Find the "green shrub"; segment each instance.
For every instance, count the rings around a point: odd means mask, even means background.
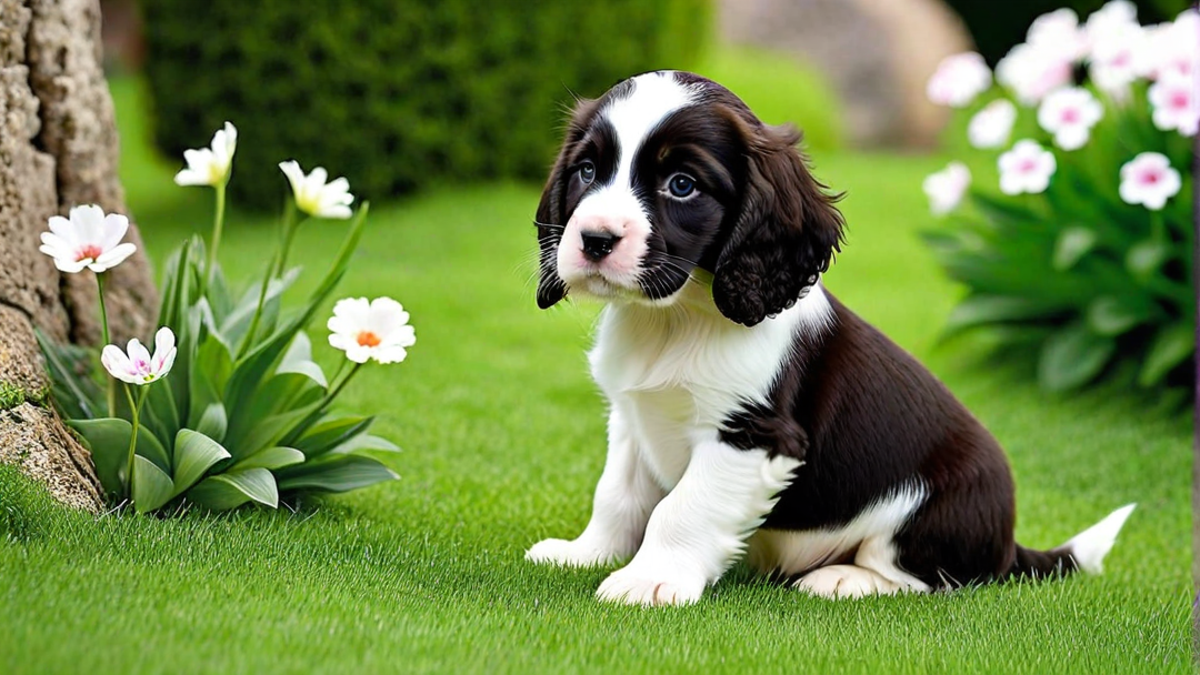
[[[319,161],[334,175],[345,175],[362,199],[384,198],[446,179],[466,180],[499,177],[543,178],[573,95],[596,96],[624,77],[646,70],[690,67],[706,42],[712,15],[708,0],[614,0],[600,4],[543,0],[515,3],[456,0],[364,0],[350,2],[143,0],[148,56],[146,70],[152,92],[156,144],[171,157],[208,140],[196,134],[232,120],[252,142],[240,147],[237,171],[249,177],[231,184],[234,198],[259,207],[274,207],[283,179],[273,165],[294,158],[307,168]]]

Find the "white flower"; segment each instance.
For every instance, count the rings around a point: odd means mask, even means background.
[[[330,331],[329,342],[334,348],[345,351],[347,358],[357,363],[364,363],[371,359],[384,364],[404,361],[407,355],[407,348],[415,344],[415,332],[413,326],[408,325],[409,315],[397,301],[387,297],[380,297],[370,301],[365,298],[346,298],[338,301],[333,308],[334,316],[328,320],[327,326]]]
[[[929,99],[936,104],[947,105],[960,108],[969,105],[974,98],[991,86],[992,74],[981,55],[974,52],[965,52],[946,57],[940,63],[936,71],[928,82],[926,91]]]
[[[1028,30],[1026,41],[1031,45],[1059,50],[1063,56],[1073,61],[1083,56],[1087,47],[1086,35],[1079,25],[1078,16],[1072,9],[1062,8],[1035,18]]]
[[[82,271],[86,267],[96,273],[102,273],[122,262],[137,250],[133,243],[120,243],[128,228],[129,222],[127,216],[116,214],[105,214],[98,205],[79,205],[70,210],[69,219],[58,216],[50,217],[48,223],[50,231],[42,233],[40,251],[52,257],[57,268],[62,272],[75,273]]]
[[[297,162],[293,161],[280,162],[279,167],[286,175],[292,188],[297,206],[300,210],[312,216],[323,218],[340,219],[350,218],[352,212],[349,206],[355,199],[348,191],[349,187],[348,181],[343,176],[327,183],[327,172],[323,167],[317,167],[306,176]]]
[[[1200,10],[1191,8],[1181,13],[1172,23],[1162,24],[1154,30],[1153,50],[1148,50],[1149,54],[1146,72],[1148,76],[1156,79],[1172,72],[1185,75],[1200,77]]]
[[[1084,30],[1091,49],[1115,32],[1120,32],[1131,26],[1138,27],[1136,5],[1128,0],[1112,0],[1096,11],[1089,15]]]
[[[996,148],[1005,145],[1008,140],[1017,115],[1016,107],[1007,99],[999,99],[990,103],[973,116],[968,125],[967,131],[969,143],[974,147],[982,149]]]
[[[1178,193],[1181,187],[1181,177],[1178,171],[1171,167],[1168,159],[1163,154],[1152,152],[1143,152],[1122,166],[1120,170],[1121,179],[1119,193],[1122,200],[1130,204],[1141,204],[1151,210],[1161,210],[1168,199]]]
[[[1043,148],[1033,140],[1026,139],[1017,142],[1011,149],[1000,156],[998,162],[1000,173],[1000,187],[1002,192],[1009,195],[1015,195],[1023,193],[1041,193],[1047,188],[1050,178],[1056,171],[1056,162],[1053,154]]]
[[[1103,107],[1095,97],[1085,89],[1072,87],[1057,90],[1049,94],[1042,102],[1038,110],[1038,122],[1041,127],[1054,135],[1054,141],[1060,147],[1066,150],[1073,150],[1081,147],[1087,142],[1091,128],[1103,117]]]
[[[1061,45],[1021,43],[1012,48],[1004,58],[997,64],[996,77],[999,82],[1013,90],[1020,102],[1025,105],[1034,105],[1050,92],[1068,83],[1072,78],[1073,57],[1070,50]]]
[[[1123,97],[1127,87],[1147,70],[1147,60],[1156,49],[1150,44],[1150,37],[1146,31],[1135,22],[1130,24],[1116,24],[1105,27],[1100,38],[1093,42],[1090,48],[1090,58],[1089,75],[1099,89],[1119,97]]]
[[[128,355],[114,344],[106,345],[102,351],[101,360],[104,367],[112,376],[124,382],[137,385],[146,385],[166,376],[173,366],[177,352],[174,333],[165,325],[157,331],[155,338],[155,351],[152,357],[146,349],[136,338],[129,341],[127,347]]]
[[[930,175],[923,181],[923,189],[930,201],[931,212],[935,215],[940,215],[950,212],[958,206],[972,178],[969,169],[963,164],[959,162],[951,162],[946,168],[939,172]]]
[[[1152,121],[1159,130],[1177,129],[1184,136],[1195,136],[1200,125],[1200,72],[1193,75],[1186,75],[1173,71],[1166,71],[1161,78],[1149,88],[1148,97],[1153,107]]]
[[[187,167],[176,174],[174,181],[181,186],[216,186],[224,184],[228,179],[237,141],[237,130],[231,122],[225,122],[224,127],[215,133],[210,148],[194,149],[185,150],[184,155]]]

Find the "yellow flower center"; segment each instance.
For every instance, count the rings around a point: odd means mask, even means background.
[[[356,340],[360,346],[371,347],[375,347],[381,344],[381,339],[374,332],[368,331],[362,331],[358,333]]]

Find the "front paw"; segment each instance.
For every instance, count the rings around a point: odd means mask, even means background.
[[[607,564],[617,557],[615,553],[605,547],[593,545],[589,542],[578,539],[569,541],[561,539],[546,539],[532,546],[525,554],[526,560],[541,564],[549,564],[570,567],[592,567]]]
[[[706,584],[702,578],[691,578],[685,575],[659,573],[632,564],[613,573],[602,582],[596,595],[602,601],[645,606],[684,605],[691,604],[699,600]]]

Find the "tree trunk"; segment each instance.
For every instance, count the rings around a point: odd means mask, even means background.
[[[117,174],[118,144],[113,107],[101,65],[99,0],[0,0],[0,327],[0,462],[16,464],[27,474],[47,484],[53,494],[63,502],[96,512],[103,504],[89,453],[69,433],[47,400],[48,382],[33,330],[35,326],[54,340],[97,346],[100,336],[95,276],[91,273],[60,275],[50,258],[39,252],[39,236],[51,215],[64,215],[76,204],[98,204],[107,212],[127,213]],[[149,336],[158,299],[136,226],[132,225],[125,238],[139,247],[138,253],[111,271],[105,294],[113,341]]]

